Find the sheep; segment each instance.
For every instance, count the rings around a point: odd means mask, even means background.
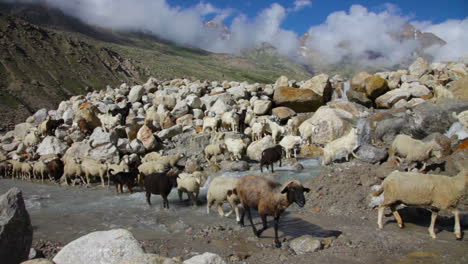
[[[271,133],[273,140],[274,144],[278,143],[277,142],[277,138],[285,133],[285,128],[274,122],[269,120],[267,120],[265,128],[265,131]]]
[[[38,161],[34,164],[33,169],[33,176],[36,180],[39,175],[41,176],[41,180],[43,183],[44,179],[44,174],[48,173],[47,172],[47,168],[46,164],[42,161]],[[50,176],[49,174],[49,179],[52,180]]]
[[[186,156],[182,153],[177,153],[177,154],[165,156],[163,156],[156,161],[161,164],[162,164],[171,168],[175,167],[177,163],[180,159],[185,157]]]
[[[271,172],[273,173],[274,172],[273,163],[279,161],[281,168],[281,160],[284,149],[281,145],[276,145],[276,146],[269,148],[265,149],[262,153],[260,163],[260,169],[262,173],[263,171],[263,166],[266,165],[268,171],[268,165],[271,165]]]
[[[105,184],[104,177],[107,176],[107,164],[103,164],[91,158],[85,158],[82,162],[82,168],[83,168],[86,179],[87,184],[90,184],[90,176],[97,177],[98,175],[101,179],[101,183],[102,187],[105,187]]]
[[[202,132],[204,132],[208,129],[213,132],[217,132],[217,131],[220,121],[219,117],[215,116],[216,117],[210,117],[208,116],[203,118],[203,125]]]
[[[31,180],[31,176],[33,171],[33,169],[32,165],[28,162],[23,162],[21,166],[22,179],[26,179]]]
[[[298,135],[299,133],[299,127],[301,124],[300,119],[297,117],[292,117],[287,121],[286,128],[286,133],[292,135]]]
[[[240,221],[239,210],[237,205],[239,201],[238,196],[234,194],[234,190],[239,182],[239,178],[223,177],[215,177],[211,182],[207,192],[207,214],[209,214],[211,206],[215,203],[218,212],[220,216],[224,216],[228,217],[235,210],[237,224],[241,222]],[[231,211],[224,215],[224,212],[222,208],[222,204],[227,201],[231,207]]]
[[[230,127],[232,131],[237,131],[239,125],[240,119],[238,114],[237,114],[235,109],[234,109],[230,112],[226,112],[222,115],[221,119],[221,123],[222,127],[226,127],[228,128]]]
[[[44,122],[43,120],[43,122],[40,125],[40,131],[42,136],[54,135],[55,130],[61,125],[64,124],[64,120],[62,119],[56,120],[50,119],[49,115]]]
[[[116,116],[113,116],[109,114],[99,114],[98,117],[101,122],[102,126],[107,133],[109,131],[121,123],[121,114],[117,114]]]
[[[180,173],[178,178],[177,179],[177,187],[178,191],[179,199],[182,200],[182,194],[185,192],[192,201],[192,206],[196,207],[200,188],[202,185],[202,177],[201,172],[195,172],[192,174],[184,173]]]
[[[396,208],[400,204],[427,208],[432,211],[431,222],[428,230],[431,237],[436,238],[434,227],[437,216],[439,210],[447,210],[452,212],[455,217],[454,231],[456,238],[461,239],[460,220],[460,214],[458,208],[465,195],[466,187],[468,183],[468,172],[463,168],[458,175],[453,177],[412,172],[406,172],[394,171],[387,176],[381,185],[381,189],[372,194],[377,196],[383,193],[384,199],[378,210],[378,227],[383,230],[383,217],[384,209],[388,207],[390,208],[400,228],[403,228],[403,221]]]
[[[318,126],[315,125],[308,122],[305,122],[301,124],[299,128],[300,135],[306,144],[311,144],[312,142],[312,137],[318,133]]]
[[[217,164],[217,160],[216,158],[218,155],[223,154],[227,147],[225,143],[214,143],[206,146],[204,150],[205,156],[205,158],[209,163],[212,157],[215,157],[215,164]]]
[[[22,162],[15,160],[9,160],[7,161],[11,164],[12,172],[12,178],[20,178],[21,176],[22,170]]]
[[[171,191],[173,187],[177,187],[178,172],[171,170],[167,172],[151,174],[147,175],[144,182],[146,194],[147,202],[151,207],[151,203],[150,199],[152,194],[160,194],[163,199],[163,207],[169,209],[169,203],[167,198]]]
[[[396,136],[389,149],[389,160],[392,160],[396,157],[399,162],[401,162],[401,160],[398,156],[403,158],[410,164],[414,162],[423,162],[423,168],[421,171],[425,169],[426,165],[424,161],[433,156],[440,158],[441,156],[441,148],[435,141],[431,141],[427,143],[419,140],[414,139],[409,136],[402,134]],[[410,166],[409,169],[410,170],[415,166]]]
[[[148,161],[150,162],[145,162],[141,164],[136,168],[138,168],[140,177],[139,176],[138,182],[141,183],[147,175],[157,173],[161,173],[170,168],[164,164],[162,164],[157,161]]]
[[[286,136],[281,140],[279,144],[285,149],[286,154],[286,158],[291,158],[292,156],[292,152],[294,153],[294,157],[297,157],[297,146],[301,144],[302,140],[300,136],[295,136],[290,135]]]
[[[156,161],[160,158],[161,158],[162,155],[160,153],[156,152],[149,152],[151,153],[147,153],[144,157],[142,161],[145,162]]]
[[[47,172],[48,170],[49,177],[51,177],[55,180],[58,181],[63,174],[64,166],[64,164],[60,158],[55,158],[45,163],[47,167]]]
[[[255,122],[251,125],[252,131],[252,141],[254,141],[261,140],[263,137],[265,133],[266,121],[264,118],[263,120],[259,122]]]
[[[456,112],[452,112],[452,116],[462,124],[465,131],[466,132],[468,132],[468,110],[464,110],[466,111],[460,112],[457,116]]]
[[[338,158],[344,156],[348,162],[349,158],[349,155],[354,153],[353,152],[358,145],[357,140],[358,140],[357,129],[355,128],[351,128],[347,135],[341,137],[332,141],[325,145],[323,149],[322,165],[324,166],[329,164]]]
[[[235,161],[233,160],[239,161],[242,157],[242,153],[245,151],[246,147],[247,147],[245,142],[241,139],[236,139],[228,138],[224,141],[230,156],[231,160]]]
[[[244,133],[246,126],[246,122],[247,110],[245,109],[243,109],[240,114],[239,117],[239,127],[238,125],[239,131],[240,133]]]
[[[274,217],[275,245],[278,249],[282,246],[278,238],[278,227],[280,215],[292,204],[295,203],[302,208],[305,204],[304,192],[308,192],[311,190],[305,187],[299,182],[295,180],[287,182],[283,185],[268,179],[260,175],[247,175],[240,179],[234,191],[234,192],[239,198],[244,209],[241,215],[240,225],[244,227],[244,216],[246,212],[252,226],[254,234],[258,237],[267,229],[267,216],[269,215]],[[257,209],[263,224],[263,228],[257,231],[252,220],[250,209]]]
[[[26,147],[35,146],[39,144],[40,142],[40,137],[39,131],[34,129],[28,134],[26,136],[23,141],[23,145],[24,143]]]
[[[73,187],[75,183],[75,181],[71,179],[74,178],[80,177],[80,178],[84,183],[85,181],[82,175],[84,174],[83,170],[81,166],[81,161],[80,161],[76,159],[68,159],[70,160],[66,160],[64,167],[64,172],[63,176],[65,180],[66,185],[68,185],[68,180],[69,178],[72,182]]]

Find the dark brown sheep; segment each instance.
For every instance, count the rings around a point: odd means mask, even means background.
[[[114,183],[116,186],[116,190],[118,194],[119,190],[119,186],[120,188],[120,192],[123,193],[123,185],[127,185],[128,190],[129,189],[130,193],[133,193],[132,187],[133,187],[138,176],[139,172],[137,168],[133,167],[132,167],[129,172],[126,172],[122,171],[115,174],[113,174],[113,169],[108,169],[108,174],[110,178]]]
[[[239,116],[239,131],[242,135],[244,133],[245,129],[245,122],[247,110],[245,109],[243,109]]]
[[[88,125],[87,121],[85,119],[81,119],[77,121],[78,126],[80,131],[84,134],[87,135],[85,134],[90,134],[91,132],[91,130],[89,126]]]
[[[244,227],[244,216],[246,211],[254,233],[258,238],[266,228],[267,230],[267,216],[273,216],[274,218],[275,244],[277,248],[281,247],[281,244],[278,239],[278,232],[279,216],[293,203],[295,203],[302,208],[305,204],[304,192],[310,192],[309,188],[303,187],[301,183],[297,181],[290,181],[283,185],[272,181],[260,175],[247,175],[240,179],[234,191],[238,196],[242,204],[244,209],[241,215],[240,225]],[[258,231],[253,223],[250,211],[250,208],[257,209],[263,224],[263,228]]]
[[[147,203],[151,206],[151,202],[150,199],[152,194],[158,194],[162,196],[163,200],[163,207],[169,209],[169,203],[167,198],[171,191],[173,187],[177,187],[178,171],[171,170],[167,172],[150,174],[146,175],[144,179],[144,184],[146,192]]]
[[[63,119],[53,120],[51,119],[47,121],[46,126],[47,135],[54,135],[55,130],[59,127],[59,126],[64,124],[64,120]]]
[[[266,165],[268,170],[268,165],[271,165],[271,172],[274,172],[273,163],[279,161],[280,165],[280,167],[282,166],[281,162],[282,156],[284,149],[281,145],[276,145],[276,146],[269,148],[265,149],[262,153],[261,159],[260,162],[260,169],[262,173],[263,171],[263,166]]]
[[[58,159],[55,159],[46,163],[47,169],[48,173],[49,171],[49,176],[53,178],[56,181],[60,180],[61,176],[63,175],[64,169],[64,164],[60,158],[56,158]]]

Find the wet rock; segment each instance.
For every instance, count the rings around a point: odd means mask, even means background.
[[[386,160],[388,156],[388,154],[387,150],[383,147],[377,147],[369,144],[365,144],[367,145],[360,146],[358,151],[356,153],[358,159],[374,164]]]
[[[372,75],[366,72],[361,72],[357,74],[351,79],[350,86],[351,86],[351,90],[358,92],[365,93],[365,80],[370,77],[372,76]]]
[[[316,252],[322,249],[322,245],[321,241],[316,239],[309,235],[304,235],[291,241],[289,246],[293,249],[295,253],[299,255],[314,252]]]
[[[317,158],[323,155],[323,151],[320,147],[310,144],[311,145],[306,144],[308,145],[301,145],[301,149],[299,155],[300,157],[309,158]]]
[[[183,262],[185,264],[225,264],[226,262],[218,255],[213,253],[207,252],[206,253],[199,255],[193,257]]]
[[[261,153],[266,149],[274,146],[275,145],[271,136],[269,135],[260,140],[252,142],[247,148],[247,155],[251,160],[260,161],[261,157]]]
[[[248,162],[244,161],[231,161],[223,160],[222,162],[221,160],[220,166],[221,170],[226,171],[246,171],[249,169],[249,165]]]
[[[277,107],[273,109],[272,110],[272,114],[276,116],[282,121],[284,121],[296,115],[296,112],[290,108],[286,107]]]
[[[300,171],[304,170],[304,166],[299,162],[295,162],[292,166],[292,169],[296,171]]]
[[[288,83],[288,78],[285,76],[280,76],[276,81],[274,87],[276,88],[274,89],[284,88],[289,86]]]
[[[158,132],[157,136],[162,140],[169,139],[173,137],[182,133],[183,131],[183,127],[180,125],[176,125],[169,128],[161,130],[163,131]]]
[[[140,101],[145,92],[145,88],[143,86],[139,85],[132,87],[128,96],[128,100],[132,103],[134,103]]]
[[[408,69],[410,74],[418,78],[420,77],[429,70],[429,65],[427,61],[424,58],[420,57],[419,57],[410,65]]]
[[[331,100],[332,92],[333,94],[333,89],[329,80],[329,76],[326,74],[320,74],[312,78],[303,83],[300,87],[300,89],[309,89],[313,91],[317,94],[322,97],[324,102],[327,102]]]
[[[42,156],[44,155],[53,154],[58,154],[63,155],[68,148],[68,146],[55,137],[53,136],[47,136],[39,145],[37,151],[38,154]]]
[[[279,106],[285,106],[290,108],[299,113],[308,112],[313,112],[317,110],[324,102],[322,97],[311,90],[305,89],[301,89],[290,87],[283,87],[275,90],[273,97],[275,104]]]
[[[272,106],[272,102],[268,100],[258,100],[254,102],[254,108],[253,110],[256,115],[266,115],[270,110]]]
[[[130,262],[136,259],[144,258],[146,254],[144,252],[139,243],[130,232],[124,229],[113,229],[115,230],[103,231],[99,231],[88,234],[77,239],[64,246],[53,259],[54,262],[58,264],[64,264],[85,263],[89,264],[108,263],[141,263],[139,262]]]
[[[347,97],[350,102],[353,102],[367,107],[371,107],[373,103],[372,102],[366,95],[364,92],[360,92],[349,89],[346,93]]]
[[[384,94],[389,90],[388,85],[386,80],[378,76],[374,75],[374,76],[370,77],[365,80],[365,92],[368,98],[372,100],[374,100],[380,96]]]
[[[6,193],[0,196],[0,259],[2,264],[15,264],[28,259],[29,254],[32,243],[33,230],[28,212],[27,213],[21,191],[17,188],[12,188]]]

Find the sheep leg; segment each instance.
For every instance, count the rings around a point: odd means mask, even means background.
[[[278,238],[278,232],[279,220],[279,216],[278,216],[274,218],[274,224],[275,240],[275,245],[277,248],[281,248],[281,243]]]
[[[123,195],[124,192],[123,191],[123,185],[125,184],[121,183],[117,185],[120,185],[120,191]]]
[[[436,239],[436,234],[435,236],[434,228],[438,213],[437,211],[432,211],[431,218],[431,222],[428,230],[430,234],[430,236],[434,239]]]
[[[404,227],[402,219],[400,215],[396,209],[396,206],[392,205],[391,207],[390,205],[390,208],[398,224],[399,228],[403,228]]]
[[[103,188],[106,187],[104,177],[105,176],[101,174],[100,176],[101,180],[101,184]]]
[[[211,213],[210,212],[210,209],[213,204],[213,201],[209,200],[207,202],[207,214]]]
[[[169,203],[167,197],[168,196],[163,196],[163,204],[164,208],[170,209],[169,208]]]
[[[262,220],[263,227],[257,231],[257,237],[261,237],[260,236],[263,232],[265,230],[268,228],[267,223],[267,215],[263,214],[264,215],[260,215]]]
[[[186,193],[188,194],[190,200],[191,198],[192,202],[192,206],[194,207],[197,207],[196,195],[195,197],[194,193],[190,192]]]
[[[222,210],[222,205],[221,203],[217,203],[216,207],[219,215],[221,216],[225,216],[224,213],[223,208]]]
[[[460,219],[460,215],[459,211],[455,209],[451,212],[453,213],[455,218],[454,221],[455,221],[454,226],[454,232],[457,239],[461,239],[462,235],[461,237]]]
[[[380,229],[383,229],[383,216],[385,207],[381,205],[378,209],[378,225]]]
[[[182,201],[183,197],[182,198],[183,192],[180,190],[178,190],[178,192],[179,200]]]
[[[118,184],[114,185],[116,186],[116,192],[118,195],[119,191]]]
[[[151,205],[151,198],[150,200],[151,196],[151,192],[147,191],[146,192],[146,196],[147,202],[149,205],[150,207]]]
[[[128,185],[127,183],[127,188],[129,189],[130,193],[133,193],[132,186],[133,185],[129,183]]]
[[[244,209],[246,212],[249,220],[253,229],[253,231],[254,235],[258,237],[259,235],[258,236],[257,231],[254,224],[251,216],[250,207],[246,206],[248,207],[244,207]]]
[[[231,205],[234,209],[236,215],[236,219],[237,223],[240,223],[239,210],[238,206],[235,204],[233,205]]]
[[[242,228],[243,227],[245,226],[244,222],[244,218],[246,209],[245,210],[246,206],[246,205],[243,204],[243,208],[240,219],[239,224]]]

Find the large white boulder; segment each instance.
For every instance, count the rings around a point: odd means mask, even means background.
[[[64,143],[60,141],[60,140],[53,136],[47,136],[39,145],[37,151],[37,153],[41,156],[51,154],[58,154],[63,155],[67,149],[68,148],[67,144]]]
[[[183,262],[185,264],[225,264],[226,262],[218,255],[213,253],[207,252],[200,255],[197,255]]]
[[[140,101],[145,92],[145,88],[143,86],[139,85],[132,87],[128,96],[128,100],[133,103]]]
[[[266,149],[275,146],[273,139],[270,135],[268,135],[260,140],[252,142],[248,147],[247,150],[247,156],[252,160],[260,161],[262,152]]]

